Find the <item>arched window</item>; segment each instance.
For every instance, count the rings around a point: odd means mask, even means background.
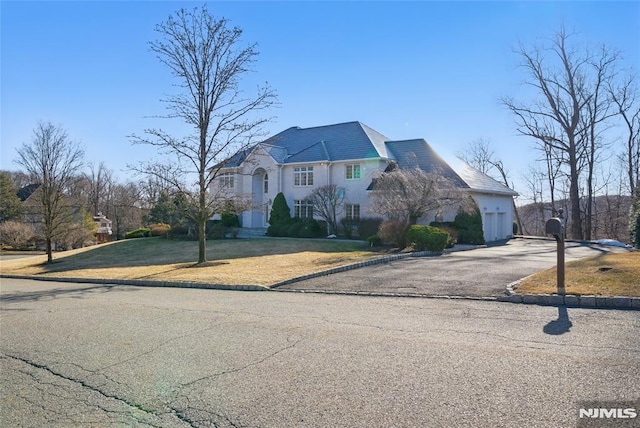
[[[269,181],[268,174],[265,173],[264,178],[264,192],[265,194],[268,193],[269,185]]]

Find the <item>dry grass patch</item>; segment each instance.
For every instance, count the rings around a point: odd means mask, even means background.
[[[54,263],[46,264],[46,255],[0,262],[0,272],[7,274],[34,275],[40,276],[121,279],[140,279],[216,283],[234,285],[260,285],[269,286],[286,279],[372,258],[379,255],[358,242],[342,242],[326,240],[260,239],[209,241],[207,246],[208,262],[202,265],[196,265],[198,247],[195,241],[174,241],[157,238],[147,238],[123,241],[56,254]]]
[[[619,296],[640,297],[640,252],[631,252],[627,253],[612,253],[576,261],[566,263],[565,286],[567,294],[584,295]],[[532,275],[518,285],[516,291],[525,294],[552,294],[557,293],[557,284],[556,280],[557,272],[556,267]]]

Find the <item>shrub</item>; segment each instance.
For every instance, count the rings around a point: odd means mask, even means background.
[[[281,192],[276,195],[274,200],[270,214],[269,221],[269,225],[288,224],[291,220],[290,209],[282,192]]]
[[[443,230],[435,227],[423,225],[412,225],[407,232],[407,241],[412,245],[414,249],[419,251],[426,250],[434,252],[441,252],[446,246],[450,238],[449,234]]]
[[[305,218],[301,220],[301,226],[298,232],[297,237],[304,238],[315,238],[324,236],[326,229],[322,230],[320,223],[316,220],[312,218]]]
[[[126,239],[140,238],[147,237],[151,236],[151,231],[150,229],[145,227],[141,227],[133,231],[127,232],[124,237]]]
[[[34,228],[29,224],[13,221],[6,221],[0,224],[0,242],[16,249],[24,247],[34,238],[35,232]]]
[[[445,231],[450,235],[446,248],[450,248],[454,246],[458,241],[460,231],[454,226],[454,222],[431,222],[429,225],[433,227],[436,227]]]
[[[150,229],[150,235],[153,236],[159,236],[166,237],[171,227],[170,225],[163,223],[157,223],[152,225],[151,224],[148,228]]]
[[[303,226],[302,223],[299,218],[294,218],[290,224],[284,229],[284,236],[289,237],[298,237],[299,233]]]
[[[212,239],[224,239],[227,231],[227,227],[226,227],[220,222],[216,222],[207,227],[206,234],[207,238]]]
[[[177,223],[172,225],[168,231],[167,236],[168,238],[173,239],[182,239],[187,237],[189,232],[189,230],[188,226],[182,223]]]
[[[406,237],[407,231],[409,227],[408,223],[401,221],[384,221],[380,226],[378,234],[383,241],[393,243],[402,249],[406,247],[407,238]]]
[[[287,230],[289,226],[288,224],[274,224],[269,226],[267,230],[267,234],[268,236],[277,237],[283,237],[287,236]]]
[[[225,212],[227,213],[222,213],[221,216],[220,222],[224,227],[231,228],[235,228],[240,227],[240,223],[239,218],[237,214],[233,213]]]
[[[354,220],[346,218],[342,218],[340,221],[341,226],[342,234],[345,238],[350,239],[353,237],[353,232],[356,225],[356,223]]]
[[[460,208],[454,220],[454,226],[459,230],[458,241],[460,243],[479,245],[485,243],[483,230],[482,227],[482,217],[479,209],[474,202],[474,207],[470,212]]]
[[[375,234],[368,237],[367,240],[371,247],[379,246],[382,245],[382,238],[377,234]]]
[[[358,236],[362,239],[367,238],[373,235],[376,235],[383,220],[380,218],[373,218],[365,217],[360,219],[357,223],[357,232]]]
[[[310,218],[305,218],[293,217],[285,224],[274,224],[269,226],[267,230],[267,235],[275,237],[312,238],[321,237],[325,236],[326,228],[326,223]]]

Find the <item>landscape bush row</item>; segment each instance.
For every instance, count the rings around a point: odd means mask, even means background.
[[[355,220],[343,218],[340,222],[339,233],[344,238],[350,239],[355,238],[366,239],[371,246],[391,245],[401,249],[409,247],[417,251],[426,250],[439,252],[458,243],[467,244],[484,244],[481,213],[476,205],[471,211],[460,209],[453,222],[433,222],[429,225],[412,225],[407,222],[394,220],[384,221],[380,218],[362,218]],[[281,192],[275,199],[271,211],[267,235],[275,237],[320,238],[327,236],[327,222],[309,218],[291,217],[289,207]],[[163,223],[158,223],[126,233],[125,239],[159,236],[175,239],[197,239],[197,230],[192,226],[181,224],[170,225]],[[232,213],[224,213],[219,220],[206,222],[207,239],[236,238],[240,227],[239,217]]]

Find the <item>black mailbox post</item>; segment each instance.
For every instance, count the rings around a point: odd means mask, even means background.
[[[565,295],[565,269],[564,238],[565,234],[562,209],[560,212],[559,217],[548,219],[545,225],[545,233],[553,235],[557,244],[557,287],[559,295]]]

